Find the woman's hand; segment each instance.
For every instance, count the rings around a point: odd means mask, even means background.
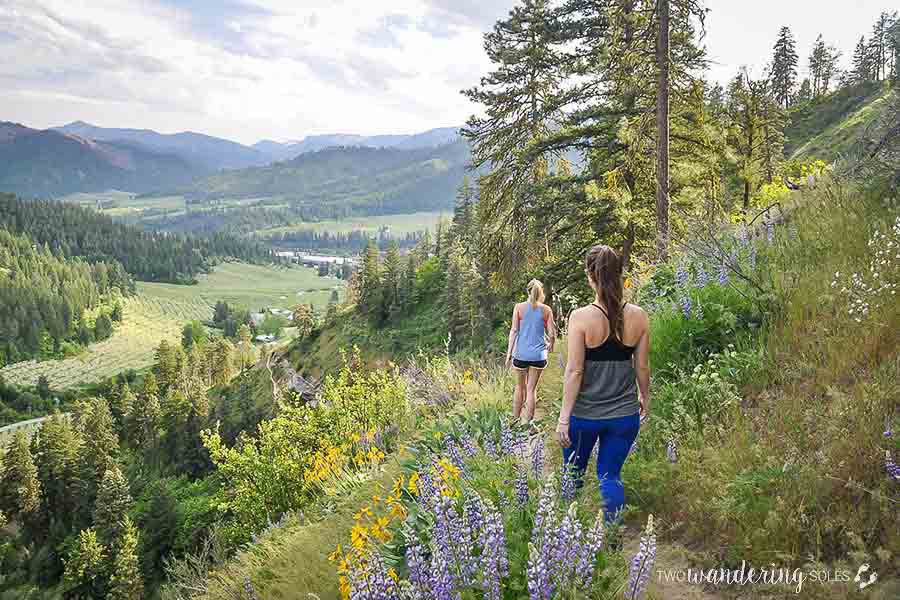
[[[640,405],[639,418],[642,423],[644,421],[648,414],[647,400],[642,394],[639,398]]]
[[[505,365],[507,369],[511,367],[512,359],[511,354],[509,353],[508,352],[505,358]]]
[[[569,434],[569,425],[568,421],[565,422],[559,421],[556,429],[557,439],[559,443],[562,448],[567,448],[571,446],[571,442]]]

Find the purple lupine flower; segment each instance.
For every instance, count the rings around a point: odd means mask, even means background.
[[[572,464],[568,461],[561,464],[560,473],[560,495],[563,500],[570,501],[574,498],[576,486],[574,468]]]
[[[444,561],[453,578],[453,583],[460,587],[471,585],[474,572],[474,561],[472,551],[472,536],[467,526],[456,510],[452,498],[442,495],[433,510],[435,521],[433,532],[433,537],[436,553],[442,553],[445,557]]]
[[[575,571],[582,541],[582,530],[580,522],[577,517],[577,504],[572,501],[556,532],[552,559],[555,566],[554,571],[557,589],[569,589],[573,578],[578,575]]]
[[[690,318],[691,316],[692,302],[690,297],[688,294],[684,294],[681,299],[680,303],[682,312],[685,318]]]
[[[356,600],[400,600],[399,587],[395,581],[388,575],[382,559],[378,552],[372,552],[368,554],[365,566],[355,566],[348,575],[349,582],[351,589],[351,599]]]
[[[755,270],[756,266],[757,258],[757,254],[755,246],[751,244],[749,249],[748,258],[748,264],[751,270]]]
[[[464,503],[464,518],[467,522],[469,528],[475,536],[479,535],[484,526],[484,510],[482,500],[478,493],[473,491],[466,496]]]
[[[742,247],[746,247],[749,243],[749,233],[746,226],[742,225],[738,228],[736,236],[738,241]]]
[[[480,583],[486,599],[493,600],[500,600],[502,596],[501,579],[509,574],[509,564],[506,545],[506,538],[501,514],[490,501],[485,500],[485,525],[479,540],[481,548],[481,576]]]
[[[775,234],[775,224],[772,222],[766,222],[766,230],[767,240],[770,244],[774,242]]]
[[[483,441],[483,445],[486,455],[493,459],[499,458],[499,454],[497,448],[496,442],[494,440],[491,436],[485,436]]]
[[[550,600],[552,592],[552,585],[548,567],[541,551],[533,543],[529,543],[529,559],[526,574],[530,600]]]
[[[465,471],[465,462],[459,446],[452,438],[446,443],[446,451],[447,457],[451,463],[462,471]]]
[[[524,507],[528,502],[529,496],[528,477],[528,473],[521,465],[517,465],[517,475],[515,484],[516,494],[516,499],[519,507]]]
[[[599,510],[593,526],[588,533],[587,538],[580,548],[577,563],[577,572],[580,577],[579,585],[585,591],[589,589],[593,580],[596,563],[596,558],[603,545],[605,534],[605,521],[603,511]]]
[[[696,278],[696,287],[701,288],[705,287],[709,282],[709,276],[703,266],[704,265],[698,265],[697,269]]]
[[[695,310],[694,311],[693,318],[699,321],[703,321],[704,315],[702,304],[698,303]]]
[[[535,478],[540,478],[543,476],[545,443],[543,437],[538,437],[532,452],[532,456],[531,467],[534,474]]]
[[[516,444],[514,438],[513,433],[506,419],[501,420],[500,439],[500,447],[504,455],[511,455],[514,453]]]
[[[424,599],[432,597],[432,593],[430,581],[431,579],[428,565],[425,558],[425,554],[420,540],[412,527],[407,522],[404,526],[404,534],[407,542],[406,559],[406,563],[409,573],[409,581],[417,597]]]
[[[646,589],[652,571],[656,556],[656,539],[653,530],[653,518],[650,514],[645,532],[641,539],[639,549],[633,558],[631,564],[628,585],[626,589],[626,599],[631,600],[637,600],[641,598]]]
[[[896,482],[900,483],[900,467],[894,462],[892,457],[889,451],[885,451],[885,464],[886,470],[889,476]]]
[[[724,259],[720,264],[718,268],[718,283],[723,286],[727,284],[729,280],[729,276],[728,267]]]
[[[244,587],[245,594],[247,595],[247,600],[258,600],[258,596],[256,595],[254,587],[250,578],[245,578]]]
[[[683,265],[679,265],[676,269],[675,275],[675,279],[677,286],[681,289],[685,289],[687,286],[689,281],[690,275],[687,269]]]
[[[886,420],[885,425],[885,430],[882,435],[886,438],[891,438],[893,434],[892,427],[890,420]]]
[[[467,458],[471,458],[477,455],[478,451],[477,447],[473,440],[471,436],[466,432],[461,438],[461,445],[463,453]]]
[[[529,559],[527,571],[528,588],[531,600],[548,600],[552,597],[555,587],[549,569],[551,558],[555,555],[556,525],[554,483],[551,476],[544,483],[535,516],[531,541],[529,545]]]
[[[677,447],[675,443],[674,438],[667,443],[666,454],[668,460],[672,463],[676,463],[678,459],[677,454]]]
[[[431,588],[432,594],[428,600],[460,600],[460,596],[459,592],[453,589],[453,579],[447,559],[443,552],[437,551],[432,552],[431,563]]]
[[[418,482],[418,486],[420,502],[425,508],[431,508],[440,495],[430,473],[424,468],[420,467],[418,471],[420,474]]]

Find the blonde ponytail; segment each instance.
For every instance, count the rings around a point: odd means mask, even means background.
[[[538,304],[543,302],[545,298],[543,283],[536,279],[532,279],[527,285],[527,289],[529,293],[529,301],[533,308],[536,308]]]

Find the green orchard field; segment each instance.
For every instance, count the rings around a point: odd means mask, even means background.
[[[116,325],[113,335],[109,339],[91,345],[77,356],[59,360],[39,361],[31,360],[9,365],[0,370],[0,375],[7,381],[16,385],[34,386],[41,375],[46,376],[52,389],[67,389],[98,382],[129,369],[142,369],[152,364],[155,349],[163,339],[180,344],[182,323],[196,319],[206,320],[212,317],[212,307],[198,298],[182,301],[139,295],[126,301],[124,308],[124,322]]]
[[[333,289],[343,292],[344,282],[334,277],[319,277],[316,269],[301,267],[280,267],[260,266],[234,262],[218,265],[210,275],[200,275],[198,285],[188,286],[159,283],[138,283],[139,295],[169,299],[175,301],[189,301],[197,298],[212,306],[219,300],[254,311],[267,307],[291,308],[300,303],[307,304],[311,303],[318,307],[326,306]]]
[[[77,356],[59,360],[19,362],[0,369],[0,375],[7,381],[17,385],[34,386],[42,374],[48,378],[51,388],[61,390],[96,383],[129,369],[140,370],[153,364],[155,348],[164,340],[180,344],[182,326],[187,322],[194,320],[206,321],[211,320],[215,303],[220,300],[255,311],[265,307],[291,308],[299,303],[312,303],[320,308],[326,306],[333,288],[343,292],[344,283],[334,278],[319,278],[315,269],[296,267],[268,267],[237,263],[219,265],[210,275],[202,277],[199,284],[191,286],[138,282],[138,295],[128,299],[124,307],[124,322],[116,325],[113,335],[105,341],[93,344]]]

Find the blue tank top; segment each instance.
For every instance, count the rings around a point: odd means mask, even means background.
[[[523,361],[536,361],[547,360],[547,347],[545,337],[545,330],[544,313],[541,306],[534,307],[528,302],[520,321],[515,350],[513,358]]]

